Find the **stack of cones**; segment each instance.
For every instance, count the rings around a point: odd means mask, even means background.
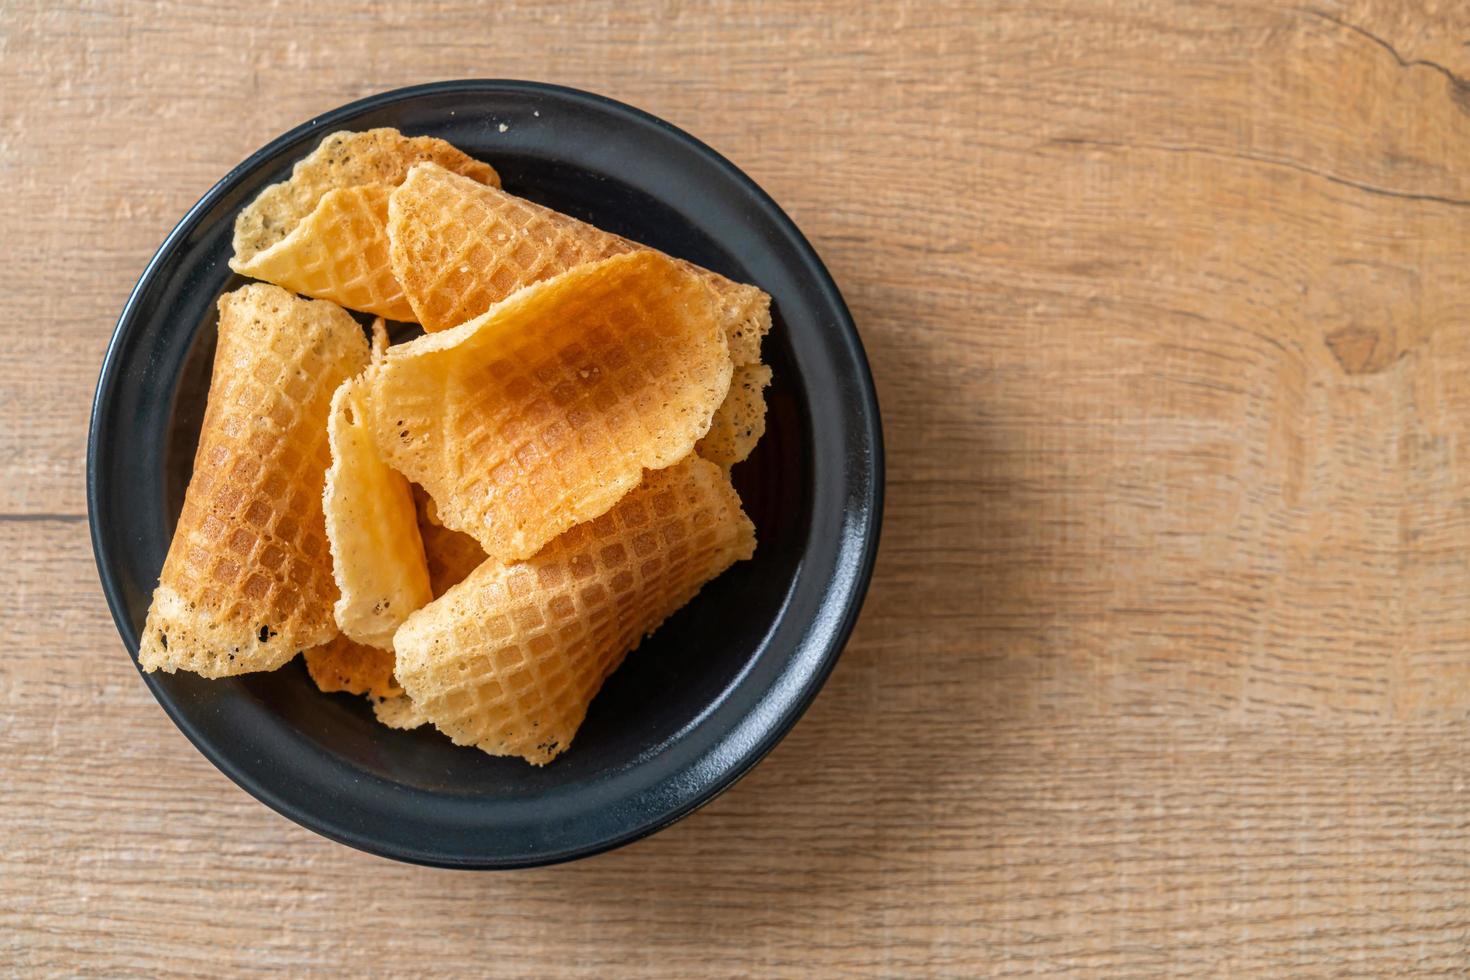
[[[752,555],[756,539],[727,475],[761,437],[769,370],[759,359],[771,318],[766,294],[507,194],[491,169],[440,141],[376,131],[332,135],[281,184],[268,189],[239,216],[234,269],[277,283],[248,285],[221,298],[220,340],[195,470],[144,633],[139,662],[148,670],[189,669],[210,677],[276,668],[302,650],[318,688],[368,696],[384,724],[405,729],[430,722],[457,742],[542,765],[567,749],[602,682],[644,637],[729,565]],[[357,323],[338,305],[424,325],[427,336],[389,349],[380,320],[372,355]]]

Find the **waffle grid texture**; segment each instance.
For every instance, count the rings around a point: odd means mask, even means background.
[[[338,631],[331,610],[338,596],[322,513],[322,492],[329,459],[326,422],[331,396],[339,384],[368,365],[369,351],[360,325],[334,304],[300,299],[273,285],[251,284],[220,297],[218,342],[209,394],[191,480],[143,633],[138,657],[145,670],[189,670],[211,677],[274,669],[302,650],[330,641]]]
[[[304,295],[330,300],[343,306],[401,321],[413,320],[413,313],[389,264],[386,219],[389,188],[378,184],[329,191],[286,239],[256,254],[249,262],[231,263],[236,272],[282,285]]]
[[[268,187],[237,216],[231,267],[236,272],[275,283],[293,291],[397,320],[412,320],[413,314],[390,267],[386,227],[388,194],[417,162],[432,161],[472,181],[499,183],[492,167],[469,157],[445,141],[427,137],[409,138],[387,128],[331,134],[309,155],[297,163],[289,180]]]
[[[473,536],[490,556],[510,561],[528,557],[572,525],[601,515],[641,480],[643,470],[671,465],[690,453],[727,393],[732,370],[709,291],[665,256],[641,251],[590,264],[525,289],[470,323],[393,348],[372,381],[376,439],[388,462],[431,494],[443,525]]]
[[[520,288],[557,276],[580,265],[631,252],[652,250],[626,239],[428,162],[415,165],[389,199],[388,220],[391,264],[420,323],[430,332],[451,328],[481,314]],[[680,259],[678,264],[705,283],[715,295],[733,364],[758,362],[761,342],[770,325],[769,297],[759,288],[734,282]]]
[[[517,755],[536,765],[545,764],[569,746],[602,682],[642,640],[716,575],[754,551],[754,532],[723,469],[692,455],[676,466],[648,473],[644,481],[601,518],[576,526],[528,560],[511,564],[489,560],[442,597],[410,617],[396,635],[397,677],[417,711],[459,744],[474,745],[493,755]]]

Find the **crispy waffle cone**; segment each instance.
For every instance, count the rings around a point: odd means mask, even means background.
[[[420,535],[424,549],[433,597],[437,598],[466,577],[487,558],[484,550],[472,536],[444,527],[440,522],[432,498],[420,487],[414,485],[413,490]]]
[[[390,128],[361,132],[337,132],[325,138],[315,151],[297,164],[289,180],[267,188],[237,217],[231,268],[240,274],[270,281],[290,290],[398,320],[414,318],[389,265],[386,225],[388,191],[403,180],[412,164],[430,160],[472,181],[499,183],[493,168],[468,157],[446,142],[428,137],[407,138]]]
[[[232,260],[231,267],[239,273],[278,284],[305,295],[332,300],[340,305],[402,321],[411,321],[415,316],[390,268],[385,224],[389,188],[379,184],[329,190],[283,241],[254,255],[249,261]]]
[[[520,288],[558,275],[578,266],[645,247],[492,187],[467,179],[429,162],[414,166],[390,199],[388,224],[391,266],[420,322],[429,332],[450,328],[479,315]],[[709,284],[719,298],[721,321],[727,333],[731,361],[736,365],[758,361],[761,341],[770,326],[769,296],[754,286],[738,284],[688,263],[681,263]]]
[[[373,706],[376,719],[389,728],[404,730],[414,729],[430,723],[408,696],[400,695],[375,701]]]
[[[396,635],[397,677],[416,710],[459,744],[476,746],[493,755],[515,755],[541,766],[568,747],[603,681],[644,637],[692,598],[702,585],[754,551],[754,532],[725,473],[714,464],[693,455],[675,467],[649,472],[643,483],[598,520],[576,526],[527,561],[511,564],[488,561],[445,595],[410,617]]]
[[[431,600],[430,578],[409,483],[383,461],[372,434],[367,377],[358,377],[342,382],[332,398],[328,429],[332,461],[327,471],[323,507],[335,578],[340,594],[334,610],[337,624],[350,640],[391,651],[392,634],[408,615]]]
[[[342,692],[386,699],[401,697],[403,692],[394,679],[394,654],[385,650],[355,642],[344,635],[339,636],[323,645],[306,650],[304,656],[309,674],[319,690],[325,693]]]
[[[474,536],[489,555],[506,561],[528,557],[567,528],[602,514],[641,481],[643,470],[670,466],[691,452],[727,392],[732,371],[710,291],[666,256],[641,251],[584,266],[522,290],[478,318],[453,329],[392,348],[373,376],[374,434],[387,462],[432,495],[443,525]]]
[[[727,468],[747,458],[765,431],[766,406],[763,392],[771,378],[770,368],[763,364],[746,364],[735,368],[728,395],[714,415],[710,429],[695,449],[701,456]]]
[[[300,651],[332,640],[337,631],[331,610],[337,596],[322,514],[322,493],[328,458],[326,420],[332,393],[342,381],[365,368],[370,354],[360,326],[344,311],[331,303],[305,301],[271,285],[251,284],[221,297],[217,347],[211,384],[191,480],[140,643],[139,661],[146,671],[184,669],[212,677],[275,669]]]

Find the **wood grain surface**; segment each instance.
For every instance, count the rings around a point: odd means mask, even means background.
[[[0,973],[690,976],[769,975],[1465,975],[1470,959],[1470,7],[1459,0],[1209,0],[673,3],[46,3],[6,0],[0,7],[0,290],[10,321],[0,348],[0,551],[5,559],[0,701]],[[631,102],[694,132],[742,166],[790,212],[829,263],[858,320],[880,389],[889,451],[888,511],[881,560],[859,628],[827,688],[792,735],[747,779],[696,816],[638,845],[570,866],[497,875],[398,866],[319,839],[252,800],[204,761],[155,705],[122,648],[102,601],[88,543],[82,480],[87,411],[104,347],[127,292],[172,224],[227,169],[279,132],[350,99],[409,83],[462,76],[528,77],[588,88]]]

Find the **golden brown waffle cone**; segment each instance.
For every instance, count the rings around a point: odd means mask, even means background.
[[[270,281],[290,290],[400,321],[414,318],[389,265],[386,230],[387,200],[391,188],[403,180],[412,164],[430,160],[472,181],[498,183],[498,177],[490,166],[472,159],[444,141],[427,137],[407,138],[391,128],[361,132],[337,132],[326,137],[314,152],[296,164],[290,180],[268,187],[237,217],[231,268],[240,274]]]
[[[432,600],[429,574],[409,482],[384,462],[372,434],[368,379],[361,375],[343,382],[333,396],[328,424],[332,462],[327,472],[323,506],[335,577],[340,594],[334,610],[336,621],[343,633],[356,642],[391,651],[392,634],[409,614]]]
[[[443,525],[474,536],[490,556],[508,561],[528,557],[565,529],[603,513],[641,480],[643,469],[670,466],[691,452],[727,392],[732,369],[709,289],[667,257],[641,251],[586,265],[522,290],[470,323],[391,348],[371,383],[377,441],[387,462],[432,495]]]
[[[493,755],[517,755],[536,765],[545,764],[569,746],[601,684],[641,639],[692,598],[702,585],[754,551],[754,533],[724,470],[692,455],[679,465],[649,473],[643,483],[598,520],[576,526],[530,559],[510,565],[488,561],[447,594],[410,617],[396,635],[397,677],[416,710],[459,744],[474,745]]]
[[[388,224],[391,264],[419,321],[429,332],[447,329],[479,315],[520,288],[561,274],[579,265],[645,248],[555,211],[453,173],[432,163],[416,164],[390,198]],[[708,283],[717,295],[733,364],[758,362],[761,341],[770,326],[769,297],[757,287],[739,284],[688,263],[680,263]]]
[[[322,493],[328,458],[326,419],[332,393],[342,381],[365,368],[370,354],[360,326],[343,310],[331,303],[302,300],[273,285],[251,284],[221,297],[217,346],[211,384],[191,480],[140,643],[139,660],[146,671],[186,669],[212,677],[275,669],[300,651],[330,641],[338,632],[331,610],[337,596],[322,514]]]
[[[714,415],[710,429],[695,449],[701,456],[727,468],[747,458],[765,431],[766,404],[763,393],[771,378],[770,368],[763,364],[746,364],[735,368],[728,395]]]
[[[304,656],[308,671],[318,689],[325,693],[342,692],[386,699],[402,697],[402,690],[394,679],[394,656],[391,652],[356,642],[341,634],[324,645],[305,650]]]
[[[472,536],[445,527],[440,523],[432,498],[420,487],[414,486],[413,491],[419,530],[425,553],[433,597],[437,598],[466,577],[487,558],[484,550]]]

